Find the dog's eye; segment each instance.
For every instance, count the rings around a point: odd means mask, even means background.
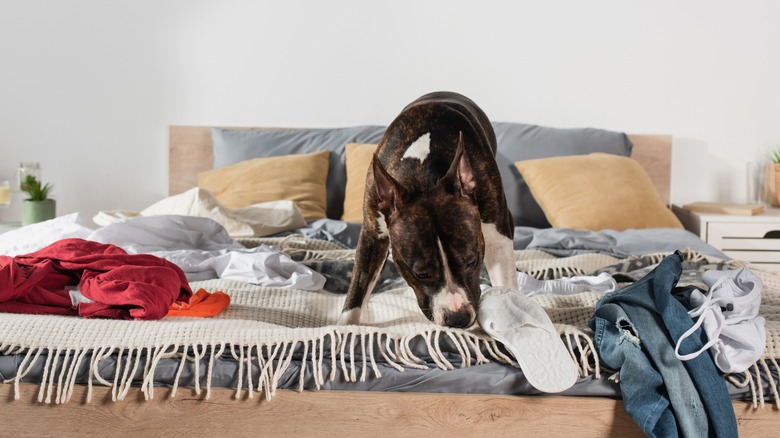
[[[477,265],[477,259],[474,257],[467,259],[464,264],[465,268],[468,269],[472,269],[476,267]]]
[[[413,273],[415,277],[422,280],[427,279],[429,279],[431,276],[429,272],[418,272],[416,271]]]

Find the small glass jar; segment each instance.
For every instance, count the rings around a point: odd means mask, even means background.
[[[21,162],[19,168],[17,172],[18,188],[22,191],[26,191],[27,187],[27,182],[30,177],[35,178],[36,181],[41,182],[41,173],[40,164],[37,162]]]
[[[0,183],[0,208],[4,208],[9,206],[11,201],[11,186],[10,182],[6,180],[2,180]]]

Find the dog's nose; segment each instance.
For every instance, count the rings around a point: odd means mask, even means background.
[[[459,310],[455,312],[447,311],[444,312],[444,325],[455,328],[468,328],[474,323],[476,314],[469,308],[464,307]]]

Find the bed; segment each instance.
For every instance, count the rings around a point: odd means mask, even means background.
[[[277,434],[342,435],[433,433],[521,435],[632,436],[642,433],[625,411],[610,370],[600,367],[586,324],[597,296],[593,291],[568,298],[539,298],[567,344],[581,373],[576,385],[559,395],[543,395],[529,386],[508,353],[486,336],[430,328],[410,306],[408,292],[389,271],[385,289],[372,299],[373,306],[391,309],[386,316],[377,310],[363,328],[334,328],[344,281],[357,222],[340,221],[348,211],[347,200],[355,201],[355,192],[343,187],[334,195],[334,161],[349,163],[343,152],[331,152],[327,179],[321,178],[318,186],[326,186],[327,202],[307,204],[308,221],[324,214],[332,219],[296,232],[238,240],[247,246],[272,245],[327,277],[326,292],[304,292],[252,286],[220,279],[192,283],[212,290],[230,288],[235,311],[260,327],[216,319],[211,325],[176,326],[187,334],[172,343],[153,342],[154,333],[116,345],[80,343],[52,344],[54,335],[36,336],[37,344],[25,344],[6,334],[0,340],[0,359],[14,358],[15,367],[2,378],[4,431],[10,435],[130,434],[181,435],[185,433],[247,435],[269,432]],[[603,271],[635,276],[683,243],[686,257],[700,269],[716,265],[738,267],[739,261],[723,261],[718,251],[676,229],[616,232],[595,243],[579,241],[555,249],[561,235],[537,218],[516,217],[517,269],[546,278]],[[770,436],[777,427],[777,363],[772,338],[780,324],[772,293],[762,312],[767,319],[767,351],[748,371],[728,378],[741,436]],[[285,133],[333,136],[333,130],[280,130],[272,128],[219,128],[196,126],[171,126],[169,150],[170,195],[183,193],[199,185],[198,175],[235,165],[214,142],[215,135],[232,135],[234,141],[254,132]],[[659,203],[668,207],[671,172],[671,137],[660,135],[628,135],[630,158],[644,169]],[[105,332],[134,333],[133,322],[87,320],[52,326],[54,332],[90,330],[96,340]],[[498,123],[499,142],[511,142],[512,135],[540,137],[539,127]],[[347,142],[358,146],[377,142],[382,127],[364,127]],[[268,327],[263,326],[264,311],[291,297],[302,300],[301,310],[275,309]],[[542,134],[603,141],[602,132],[561,130]],[[770,290],[780,295],[780,276],[754,267]],[[306,317],[314,305],[328,308],[327,314],[312,321]],[[295,337],[274,341],[278,327],[293,329]],[[655,240],[654,254],[642,254],[638,241]],[[385,331],[399,320],[408,324],[405,332]],[[626,257],[647,265],[619,268]],[[508,166],[504,184],[521,174]],[[566,154],[547,148],[536,158]],[[46,372],[49,358],[65,363]],[[211,329],[230,336],[219,339],[202,330]],[[452,391],[453,380],[470,384]],[[17,319],[14,327],[23,327],[29,319]],[[512,190],[507,196],[523,198]],[[624,134],[613,135],[619,143]]]

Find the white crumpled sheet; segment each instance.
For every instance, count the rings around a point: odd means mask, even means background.
[[[94,222],[102,226],[108,225],[118,220],[133,216],[181,215],[203,217],[212,219],[224,227],[228,234],[234,237],[262,237],[300,228],[307,226],[302,214],[294,202],[289,200],[279,200],[255,204],[243,208],[233,209],[223,206],[210,191],[196,187],[180,194],[165,198],[138,212],[116,211],[102,211],[93,218]]]
[[[190,281],[194,281],[219,278],[243,281],[261,286],[310,290],[321,290],[326,280],[322,275],[291,259],[283,253],[265,244],[249,249],[234,241],[223,227],[212,219],[192,216],[168,215],[143,217],[139,216],[117,221],[107,226],[97,229],[88,228],[80,214],[76,213],[31,225],[0,235],[0,254],[11,256],[33,252],[63,238],[78,238],[117,245],[132,254],[140,253],[156,255],[180,266]]]

